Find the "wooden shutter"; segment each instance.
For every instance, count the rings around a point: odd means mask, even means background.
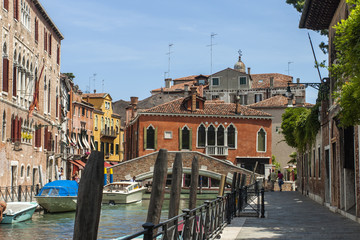
[[[19,9],[18,4],[19,6],[18,1],[19,0],[14,0],[13,4],[14,2],[14,11],[13,15],[14,13],[14,18],[17,20],[19,20]]]
[[[61,47],[57,46],[57,63],[59,66],[60,62],[60,48]]]
[[[47,149],[48,134],[46,133],[48,133],[47,128],[48,127],[45,127],[44,132],[44,150]]]
[[[3,90],[4,92],[8,92],[8,87],[9,71],[9,60],[7,58],[3,58]]]
[[[143,131],[144,131],[143,135],[144,133],[143,141],[144,141],[143,145],[144,143],[144,150],[146,150],[147,146],[147,130],[145,126]]]
[[[38,31],[38,20],[39,19],[35,18],[35,41],[38,42],[38,34],[39,36]]]
[[[15,118],[12,118],[11,121],[11,141],[14,142],[15,136]]]
[[[189,132],[189,149],[191,152],[192,148],[192,130],[190,127]]]
[[[182,150],[182,130],[180,126],[179,129],[179,150]]]
[[[154,148],[156,151],[157,147],[157,139],[158,127],[155,128],[154,139]]]
[[[17,84],[16,86],[17,82],[17,69],[15,65],[13,68],[13,96],[17,96],[17,90],[16,92]]]
[[[52,141],[52,133],[50,132],[48,132],[48,143],[47,141],[48,146],[47,149],[48,151],[52,151],[52,143],[51,145]]]
[[[48,37],[49,37],[49,55],[53,54],[52,53],[52,36],[50,33]]]
[[[4,7],[8,12],[9,10],[9,0],[4,0]]]

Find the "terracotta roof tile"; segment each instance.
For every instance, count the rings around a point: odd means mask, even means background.
[[[174,85],[169,88],[161,88],[155,89],[151,91],[152,93],[161,92],[183,92],[185,88],[185,85],[189,85],[188,86],[190,92],[190,87],[193,86],[194,82],[192,81],[187,81],[189,82],[185,82]],[[199,86],[195,86],[197,87],[197,92],[200,93],[200,91]],[[205,89],[208,85],[202,85]]]
[[[255,116],[270,117],[271,115],[267,113],[243,106],[240,106],[240,114],[235,113],[236,103],[226,103],[218,101],[205,101],[204,109],[199,110],[199,109],[194,112],[187,110],[184,105],[184,101],[186,101],[186,98],[180,98],[170,102],[145,110],[138,112],[149,113],[153,113],[176,114],[186,114],[193,115],[191,114],[202,115],[213,115],[236,116]]]
[[[105,98],[108,93],[86,93],[82,94],[82,97],[85,98],[88,96],[91,98]]]
[[[281,95],[277,95],[277,96],[272,97],[259,102],[248,105],[246,106],[253,108],[268,108],[275,107],[273,108],[282,107],[287,107],[288,103],[288,98],[285,96]],[[300,106],[306,107],[310,107],[314,105],[309,103],[305,103]],[[293,100],[293,105],[298,107],[301,105],[295,105],[295,100]]]
[[[273,87],[275,88],[278,87],[287,87],[288,82],[292,82],[293,78],[293,77],[287,75],[276,73],[269,73],[267,74],[251,74],[251,77],[253,81],[252,86],[252,88],[269,88],[270,86],[270,78],[273,77],[274,79]]]

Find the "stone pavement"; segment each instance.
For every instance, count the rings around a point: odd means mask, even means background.
[[[221,240],[244,239],[334,239],[360,239],[360,224],[345,217],[339,214],[332,212],[327,208],[304,196],[297,192],[265,192],[265,218],[245,217],[238,217],[233,219],[230,225],[226,226],[221,236]]]

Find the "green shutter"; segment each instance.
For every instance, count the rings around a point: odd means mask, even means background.
[[[147,130],[145,126],[144,129],[144,134],[143,132],[144,136],[143,140],[144,142],[143,141],[144,146],[144,150],[146,150],[147,146]]]
[[[192,130],[190,127],[189,134],[189,150],[192,151]]]
[[[180,126],[179,128],[179,150],[183,149],[182,148],[182,130]]]
[[[158,127],[155,128],[154,139],[154,148],[156,151],[157,147],[157,137]]]

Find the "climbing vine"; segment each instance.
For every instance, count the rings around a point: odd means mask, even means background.
[[[340,22],[334,26],[336,33],[334,40],[335,48],[337,52],[336,55],[336,61],[329,69],[333,77],[335,77],[338,81],[338,92],[334,93],[335,98],[341,109],[339,117],[340,117],[342,125],[347,126],[360,124],[360,44],[360,0],[347,0],[347,2],[350,7],[350,13],[348,18]]]

